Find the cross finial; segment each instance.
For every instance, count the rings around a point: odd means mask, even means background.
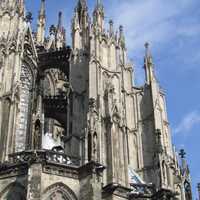
[[[41,0],[40,12],[39,13],[40,16],[44,16],[45,14],[45,0]]]
[[[148,49],[149,47],[149,43],[147,41],[145,44],[145,48]]]
[[[49,31],[50,31],[50,35],[52,35],[53,33],[53,36],[56,32],[56,27],[53,25],[51,25]]]
[[[149,57],[150,55],[150,47],[149,49],[150,45],[147,41],[144,46],[145,46],[146,52],[146,56]]]
[[[27,22],[31,23],[33,19],[32,14],[31,12],[28,12],[26,16],[26,22]]]
[[[179,154],[182,159],[184,159],[186,154],[184,149],[181,149]]]
[[[62,26],[62,12],[60,11],[58,15],[58,28],[60,28],[61,30]]]

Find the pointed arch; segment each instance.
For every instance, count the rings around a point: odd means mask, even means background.
[[[55,78],[54,78],[52,73],[49,71],[48,72],[47,70],[46,75],[44,80],[45,88],[47,88],[47,91],[44,91],[44,94],[48,96],[48,95],[51,96],[49,95],[53,96],[56,95],[56,91]]]
[[[56,183],[46,188],[44,192],[42,193],[44,194],[42,198],[42,200],[49,200],[53,199],[66,200],[78,200],[78,199],[73,191],[66,185],[61,182],[57,182],[59,183]]]

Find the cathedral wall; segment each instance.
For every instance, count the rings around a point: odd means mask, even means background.
[[[88,69],[89,65],[86,57],[80,54],[79,55],[77,54],[72,64],[71,63],[71,68],[70,77],[73,94],[72,98],[73,106],[71,113],[71,118],[70,123],[69,134],[75,136],[75,138],[72,138],[69,142],[71,147],[70,151],[71,155],[76,156],[81,156],[83,160],[84,158],[84,152],[82,148],[81,147],[82,143],[81,138],[85,135],[85,131],[87,126],[87,122],[88,102],[89,102],[88,97],[88,78],[89,74]]]
[[[116,47],[114,43],[111,43],[109,46],[109,52],[108,56],[109,60],[109,65],[108,65],[110,70],[112,71],[116,71],[117,70],[117,66],[116,53]]]
[[[14,176],[12,177],[4,178],[0,179],[0,199],[5,199],[3,198],[8,197],[12,195],[16,195],[16,199],[18,198],[17,194],[16,193],[15,194],[17,187],[24,188],[22,189],[26,196],[26,191],[25,191],[27,187],[27,176]]]
[[[114,195],[110,198],[104,200],[124,200],[129,198],[122,197],[115,195]]]
[[[132,96],[130,95],[125,95],[125,105],[126,109],[125,107],[126,111],[125,110],[126,114],[126,124],[129,130],[132,130],[136,128],[135,119],[134,112],[137,112],[134,109],[134,101]]]
[[[41,186],[41,194],[44,194],[49,191],[46,191],[46,190],[48,187],[57,183],[62,183],[70,188],[76,195],[78,197],[80,193],[80,185],[79,180],[67,177],[61,176],[57,176],[52,174],[48,174],[42,173],[41,176],[41,181],[42,179]]]
[[[128,149],[129,161],[129,165],[132,169],[137,170],[138,170],[139,166],[139,160],[138,155],[139,157],[138,150],[139,152],[138,145],[138,140],[137,133],[135,132],[129,132],[128,135],[128,146],[129,144]]]

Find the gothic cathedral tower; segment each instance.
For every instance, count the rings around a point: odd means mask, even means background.
[[[71,31],[72,43],[71,47],[67,45],[65,28],[63,27],[62,12],[58,13],[58,24],[50,26],[48,37],[46,31],[47,12],[45,8],[45,0],[42,0],[37,23],[37,32],[33,33],[31,27],[32,13],[26,13],[24,0],[1,0],[0,5],[0,161],[0,200],[80,200],[115,200],[138,199],[161,200],[167,199],[192,200],[189,168],[185,159],[185,154],[182,149],[179,158],[172,145],[165,98],[165,94],[160,88],[154,72],[154,66],[149,44],[145,44],[146,52],[144,60],[144,65],[146,80],[142,87],[137,87],[134,83],[134,67],[128,59],[124,29],[122,25],[115,32],[113,20],[109,21],[109,29],[105,31],[105,10],[101,0],[97,0],[92,17],[90,17],[86,0],[77,0],[72,21]]]

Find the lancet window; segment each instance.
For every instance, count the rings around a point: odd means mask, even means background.
[[[32,97],[32,93],[33,77],[29,67],[26,65],[22,65],[20,79],[20,97],[19,106],[18,121],[18,125],[16,133],[16,152],[22,151],[25,150],[27,136],[29,129],[30,123],[29,125],[30,119],[30,114]]]

